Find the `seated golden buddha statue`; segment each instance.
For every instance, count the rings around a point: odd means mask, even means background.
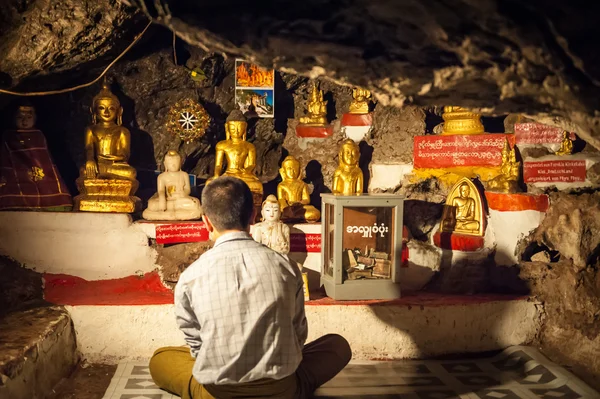
[[[453,187],[447,199],[442,219],[441,226],[442,232],[459,233],[470,235],[483,236],[482,206],[481,199],[479,198],[477,189],[468,179],[463,178]]]
[[[361,88],[353,88],[353,100],[349,107],[349,113],[354,114],[369,114],[369,100],[371,97],[371,91]]]
[[[510,145],[507,138],[502,151],[502,164],[500,168],[501,174],[495,178],[487,182],[486,189],[493,191],[505,193],[515,193],[519,191],[518,183],[520,168],[520,162],[516,161],[515,149],[510,150]]]
[[[139,184],[136,179],[136,170],[128,164],[131,143],[129,130],[122,125],[122,108],[118,99],[110,90],[105,79],[99,94],[94,97],[91,109],[92,115],[92,124],[86,128],[85,137],[86,162],[80,171],[80,176],[77,180],[80,195],[75,198],[76,209],[83,211],[108,212],[120,212],[131,213],[139,208],[140,200],[134,196]]]
[[[73,205],[71,196],[62,179],[55,165],[48,149],[46,139],[42,131],[35,128],[36,118],[35,108],[29,104],[23,104],[18,107],[15,117],[15,129],[8,130],[3,133],[0,142],[0,209],[23,210],[70,211]]]
[[[570,136],[569,132],[565,131],[563,133],[563,137],[560,148],[554,153],[557,155],[568,155],[572,154],[573,150],[573,143],[569,136]]]
[[[360,152],[358,145],[352,139],[346,139],[342,144],[338,157],[338,167],[334,173],[332,192],[339,195],[352,195],[361,194],[363,191],[363,174],[358,165],[359,164]]]
[[[222,175],[235,177],[241,179],[248,185],[254,196],[254,203],[259,209],[262,203],[263,188],[262,184],[258,178],[254,173],[254,169],[256,165],[256,150],[254,145],[246,140],[247,128],[247,124],[246,119],[241,111],[236,109],[231,112],[227,118],[225,123],[226,139],[217,143],[216,148],[214,176],[206,181],[206,185],[216,178]],[[226,164],[225,171],[223,172],[224,160]]]
[[[323,91],[318,89],[316,82],[313,82],[311,91],[310,95],[310,99],[307,105],[307,115],[299,119],[300,124],[304,125],[315,126],[327,126],[327,120],[326,116],[327,112],[326,108],[327,102],[323,100]]]
[[[292,156],[287,156],[282,163],[280,170],[280,174],[282,178],[282,182],[277,185],[277,195],[282,215],[282,220],[287,221],[298,221],[317,222],[320,217],[320,211],[310,204],[310,198],[308,186],[302,179],[300,164],[298,160]]]
[[[158,176],[157,181],[157,193],[152,196],[149,200],[147,209],[143,212],[143,218],[147,220],[190,220],[199,219],[202,215],[202,208],[198,199],[190,196],[190,181],[188,173],[181,171],[181,158],[178,152],[171,150],[165,155],[164,162],[165,171]]]
[[[445,106],[442,116],[444,121],[441,135],[459,135],[484,134],[484,127],[481,122],[481,115],[470,111],[464,108],[457,106]]]

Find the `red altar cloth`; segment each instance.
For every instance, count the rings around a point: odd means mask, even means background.
[[[53,162],[48,150],[46,140],[42,132],[37,130],[4,131],[0,144],[0,209],[39,209],[58,208],[57,210],[67,210],[61,208],[72,207],[72,199]]]

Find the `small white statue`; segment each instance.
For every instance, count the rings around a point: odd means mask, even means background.
[[[164,160],[165,171],[158,176],[157,181],[157,192],[149,199],[147,208],[142,215],[145,220],[192,220],[199,219],[203,214],[201,205],[198,199],[190,196],[190,186],[189,175],[185,172],[180,170],[181,166],[181,156],[175,151],[171,150],[165,155]]]
[[[269,195],[262,204],[262,209],[261,213],[263,221],[258,223],[253,226],[252,235],[255,241],[261,243],[277,252],[284,254],[288,253],[290,249],[290,231],[287,225],[280,221],[280,207],[277,198],[273,195]]]

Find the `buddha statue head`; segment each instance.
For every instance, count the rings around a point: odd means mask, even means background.
[[[176,172],[180,170],[181,166],[181,157],[178,152],[174,150],[170,150],[165,156],[163,161],[165,169],[165,171],[170,172]]]
[[[93,98],[91,110],[92,114],[92,123],[95,124],[99,123],[108,124],[116,123],[118,125],[122,125],[122,116],[123,110],[117,97],[110,90],[108,83],[105,78],[102,88],[98,94]]]
[[[246,141],[247,129],[247,121],[243,113],[239,110],[235,108],[228,116],[226,120],[225,126],[226,134],[226,139],[228,140],[232,139],[237,141],[242,140]]]
[[[352,166],[357,166],[359,161],[360,155],[360,151],[358,146],[355,141],[349,139],[345,139],[340,149],[339,156],[339,161],[340,165],[344,165],[349,167]]]
[[[295,157],[291,156],[287,156],[282,163],[280,170],[280,174],[283,180],[298,180],[301,176],[300,163]]]
[[[264,221],[269,222],[278,222],[280,219],[280,206],[278,201],[276,197],[271,194],[263,201],[262,206],[261,214]]]
[[[15,125],[18,130],[29,130],[34,128],[36,121],[36,112],[34,107],[30,104],[23,104],[18,107],[15,117]]]

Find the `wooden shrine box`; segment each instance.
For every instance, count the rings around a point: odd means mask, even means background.
[[[370,195],[344,196],[329,194],[322,194],[322,260],[321,283],[325,288],[327,295],[337,300],[382,299],[400,298],[399,278],[401,262],[404,197],[396,195]]]

